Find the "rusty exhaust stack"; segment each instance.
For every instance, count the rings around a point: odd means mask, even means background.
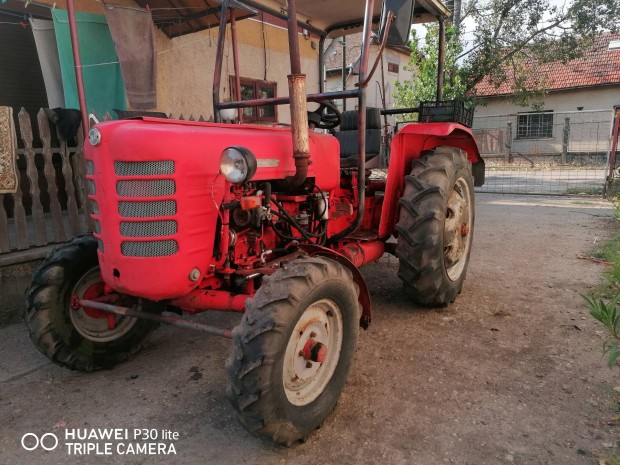
[[[288,0],[288,33],[291,73],[288,78],[293,146],[293,155],[296,171],[294,175],[287,178],[288,185],[292,188],[298,187],[305,181],[308,172],[309,158],[309,144],[306,85],[306,75],[301,73],[301,69],[296,4],[296,0]]]

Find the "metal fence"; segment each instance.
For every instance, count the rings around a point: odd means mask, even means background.
[[[524,113],[475,117],[472,128],[482,155],[486,163],[486,181],[484,186],[477,188],[476,192],[561,195],[581,194],[602,195],[605,182],[613,113],[606,111],[547,112]]]

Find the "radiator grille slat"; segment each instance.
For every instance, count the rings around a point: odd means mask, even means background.
[[[91,195],[96,195],[96,185],[94,181],[89,179],[88,181],[87,179],[88,190],[88,194]]]
[[[156,176],[174,174],[175,170],[175,163],[171,160],[166,161],[147,161],[133,162],[117,161],[114,163],[115,173],[120,176]]]
[[[124,241],[121,245],[122,254],[126,256],[137,257],[160,257],[173,255],[178,252],[179,248],[177,242],[173,240],[165,240],[163,241],[135,242]]]
[[[169,236],[176,234],[178,230],[178,225],[176,221],[169,220],[165,221],[137,222],[121,222],[120,227],[121,234],[126,237],[146,237]]]
[[[94,162],[90,160],[86,160],[85,167],[86,165],[86,174],[89,175],[94,175],[94,169],[95,171]]]
[[[170,216],[177,213],[177,205],[175,200],[165,200],[164,201],[146,202],[141,202],[121,201],[118,205],[118,211],[121,216],[129,218],[143,218],[163,216]]]
[[[131,181],[118,181],[116,186],[117,194],[122,197],[158,197],[175,195],[176,187],[174,180],[133,180]]]

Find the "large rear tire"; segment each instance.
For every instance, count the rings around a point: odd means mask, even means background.
[[[462,288],[468,265],[474,228],[474,195],[471,165],[463,151],[453,147],[439,147],[423,153],[421,157],[413,162],[411,174],[405,178],[405,190],[400,202],[400,216],[396,228],[398,235],[396,255],[399,259],[399,276],[403,283],[404,290],[413,301],[420,305],[430,307],[443,307],[454,301]]]
[[[155,322],[110,314],[84,308],[77,303],[79,299],[96,297],[102,293],[105,285],[100,276],[97,254],[97,240],[90,235],[83,235],[74,238],[52,251],[34,274],[32,283],[26,291],[26,302],[25,321],[30,333],[30,338],[40,352],[58,365],[80,371],[91,371],[111,367],[127,359],[140,349],[149,333],[159,325]],[[138,300],[128,296],[120,296],[120,304],[131,307]]]
[[[354,358],[358,337],[361,308],[358,300],[359,290],[352,278],[350,271],[335,261],[320,257],[313,257],[293,261],[266,279],[254,297],[246,303],[246,311],[239,326],[233,330],[233,350],[227,361],[227,368],[231,381],[228,396],[241,421],[250,432],[266,440],[289,446],[296,441],[303,440],[321,424],[334,407],[343,389]]]

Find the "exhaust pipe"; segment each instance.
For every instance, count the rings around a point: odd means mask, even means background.
[[[288,0],[288,33],[291,73],[288,78],[293,146],[293,155],[296,170],[294,175],[287,178],[287,183],[291,189],[298,187],[307,179],[309,160],[309,145],[306,84],[306,75],[301,73],[301,68],[297,19],[296,6],[296,0]]]
[[[294,74],[288,76],[293,146],[293,155],[296,171],[294,175],[287,178],[288,187],[294,188],[300,186],[305,180],[307,176],[310,156],[309,151],[308,117],[307,113],[306,90],[306,75],[302,74]]]

